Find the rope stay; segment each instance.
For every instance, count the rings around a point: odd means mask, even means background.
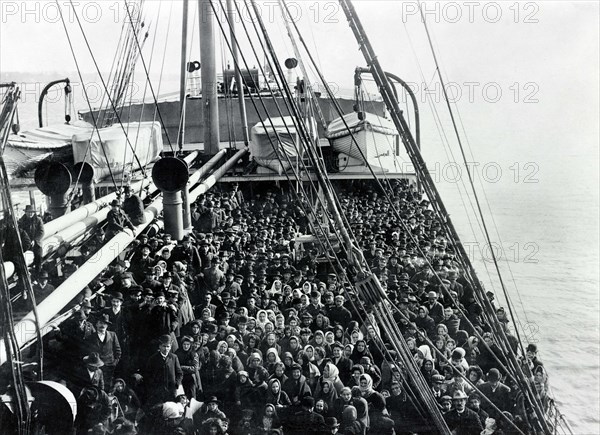
[[[409,131],[397,102],[393,97],[388,80],[377,58],[350,1],[340,0],[340,3],[367,63],[372,70],[373,76],[376,80],[385,103],[388,107],[393,120],[416,170],[422,172],[423,187],[434,209],[447,229],[451,240],[458,249],[460,255],[460,259],[465,265],[465,271],[469,276],[479,298],[495,322],[491,322],[492,327],[499,324],[492,305],[486,296],[463,246],[459,241],[458,235],[441,200],[436,187],[424,161]],[[510,346],[505,331],[501,328],[496,328],[500,344],[508,356],[512,366],[516,373],[515,377],[536,415],[536,422],[545,433],[550,433],[541,410],[536,402],[536,395],[531,391],[531,386],[523,373],[516,356]]]

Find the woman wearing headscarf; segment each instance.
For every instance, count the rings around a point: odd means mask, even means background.
[[[362,395],[362,391],[360,387],[352,387],[352,406],[356,409],[357,413],[357,418],[363,425],[367,430],[371,422],[369,422],[368,406],[366,399]]]
[[[233,369],[231,357],[225,356],[221,356],[219,363],[219,369],[217,374],[215,391],[218,398],[224,403],[225,409],[235,403],[235,390],[237,379],[236,375],[237,371]]]
[[[302,373],[307,380],[307,382],[311,389],[311,392],[315,390],[317,379],[321,375],[316,366],[311,362],[308,354],[303,351],[300,352],[298,361],[302,368]]]
[[[420,306],[418,309],[418,315],[415,321],[415,323],[419,329],[424,329],[428,336],[430,337],[434,335],[436,331],[436,326],[435,322],[432,317],[429,316],[429,312],[428,308],[424,306]]]
[[[331,353],[330,345],[325,341],[325,335],[322,330],[317,330],[316,332],[315,330],[313,337],[309,340],[309,344],[315,347],[321,347],[326,350],[326,355],[330,355]]]
[[[365,435],[367,429],[363,422],[358,419],[357,413],[357,409],[353,406],[346,406],[342,413],[342,422],[340,426],[340,433],[344,435]]]
[[[264,331],[266,322],[269,322],[268,316],[266,310],[260,310],[257,312],[256,319],[256,326],[260,328],[260,329]]]
[[[266,356],[266,353],[268,349],[275,348],[277,353],[281,353],[282,350],[280,346],[277,342],[277,337],[275,333],[274,332],[270,332],[268,333],[267,333],[259,348],[261,350],[262,354]]]
[[[267,294],[271,297],[272,297],[276,294],[278,294],[282,293],[283,289],[283,285],[281,281],[282,280],[277,279],[275,280],[274,280],[272,285],[270,289],[268,291],[267,289]]]
[[[276,408],[273,404],[267,403],[263,408],[262,412],[258,419],[257,425],[259,430],[261,434],[271,434],[274,430],[279,429],[281,425]]]
[[[348,342],[348,337],[344,334],[344,329],[341,325],[337,324],[339,325],[335,325],[333,330],[334,334],[334,339],[339,342],[343,344],[349,343]]]
[[[254,352],[249,355],[246,366],[246,370],[249,374],[250,380],[253,380],[257,368],[261,367],[262,363],[262,357],[258,352]]]
[[[271,375],[274,373],[277,363],[281,363],[278,352],[276,348],[271,348],[267,350],[265,360],[265,367]]]
[[[439,374],[439,372],[435,369],[435,365],[433,360],[431,359],[424,359],[423,363],[421,367],[421,372],[425,380],[430,387],[432,386],[433,382],[433,381],[432,377],[437,374]]]
[[[291,402],[289,397],[286,392],[282,388],[282,383],[276,378],[271,378],[268,383],[266,403],[273,404],[276,408],[281,409],[291,406]]]
[[[298,363],[294,363],[291,369],[291,374],[287,381],[282,386],[283,391],[285,391],[292,402],[293,405],[300,405],[303,397],[312,395],[312,391],[306,380],[306,377],[302,373],[302,368]]]
[[[350,387],[344,387],[339,394],[338,398],[334,402],[333,406],[331,410],[331,415],[335,417],[340,421],[342,420],[344,410],[347,406],[351,406],[352,394]]]
[[[366,341],[361,339],[362,340],[358,340],[355,344],[354,349],[350,357],[351,361],[352,361],[354,365],[359,364],[363,356],[370,356],[366,343]]]
[[[285,372],[286,372],[286,368],[283,362],[279,362],[275,363],[273,371],[269,379],[275,379],[279,380],[281,385],[283,385],[283,384],[288,377]]]
[[[344,387],[344,385],[341,380],[339,376],[339,370],[336,365],[331,362],[327,362],[324,368],[321,379],[324,380],[330,381],[335,388],[338,394],[339,394]]]
[[[325,379],[321,377],[317,385],[315,396],[315,401],[322,400],[327,404],[328,410],[332,411],[333,409],[335,400],[338,398],[338,393],[333,383],[329,380]]]
[[[431,350],[428,345],[422,345],[420,346],[419,346],[415,355],[414,356],[415,362],[416,360],[418,367],[422,367],[424,361],[427,360],[433,360],[432,353],[431,355]]]

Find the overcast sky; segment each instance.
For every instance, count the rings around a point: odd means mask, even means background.
[[[485,110],[495,118],[490,128],[504,129],[514,123],[516,128],[523,129],[523,119],[528,119],[530,129],[522,134],[556,140],[557,135],[577,145],[588,144],[597,154],[599,75],[599,2],[466,2],[428,2],[422,3],[441,66],[451,92],[467,117]],[[441,102],[440,86],[434,76],[435,70],[416,2],[357,0],[354,4],[384,69],[395,73],[412,84],[420,100],[425,104],[425,87]],[[75,69],[55,2],[16,1],[4,0],[0,4],[0,71],[6,80],[7,72],[22,71],[37,72],[52,71],[61,76]],[[340,7],[336,1],[295,0],[288,2],[300,29],[316,57],[323,72],[334,88],[351,88],[354,67],[365,63]],[[182,3],[147,0],[146,23],[151,33],[143,52],[149,63],[154,34],[157,35],[151,71],[152,77],[158,78],[166,43],[165,74],[173,76],[178,73]],[[96,58],[105,75],[110,68],[125,12],[123,3],[116,0],[75,2],[77,12]],[[259,4],[281,60],[293,55],[276,1],[263,1]],[[81,69],[88,72],[95,71],[68,0],[59,0]],[[197,2],[192,0],[189,21],[195,27],[191,59],[199,59],[197,29],[194,18]],[[241,21],[250,26],[250,21],[243,12]],[[243,31],[238,19],[238,35]],[[161,91],[173,90],[165,85]]]

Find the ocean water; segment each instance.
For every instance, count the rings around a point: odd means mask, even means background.
[[[501,271],[520,325],[523,341],[537,343],[550,376],[553,395],[577,434],[600,434],[599,403],[599,319],[598,278],[600,261],[598,247],[598,147],[592,142],[581,142],[578,147],[563,148],[560,144],[544,144],[544,153],[535,137],[529,138],[527,143],[511,142],[511,135],[475,129],[470,130],[473,156],[468,161],[479,162],[474,172],[476,185],[492,240],[498,243]],[[463,183],[467,177],[463,166],[458,176],[454,165],[449,164],[438,135],[424,123],[423,132],[424,154],[444,201],[477,270],[487,289],[494,291],[501,306],[506,303],[494,274],[489,250],[474,219]],[[30,98],[20,106],[21,129],[36,127],[36,101]],[[474,110],[465,114],[465,125],[485,125],[485,116]],[[50,122],[61,122],[62,101],[48,105]],[[470,225],[476,227],[475,236]]]

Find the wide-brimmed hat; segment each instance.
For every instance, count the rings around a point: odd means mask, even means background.
[[[83,358],[84,363],[87,365],[92,366],[96,368],[100,368],[100,367],[104,366],[104,362],[102,361],[97,353],[91,353],[91,354]]]
[[[29,204],[25,206],[25,213],[30,212],[36,212],[35,208],[31,205]]]
[[[105,323],[109,325],[112,325],[112,323],[109,318],[108,314],[102,314],[101,316],[97,318],[96,323],[101,322]]]

